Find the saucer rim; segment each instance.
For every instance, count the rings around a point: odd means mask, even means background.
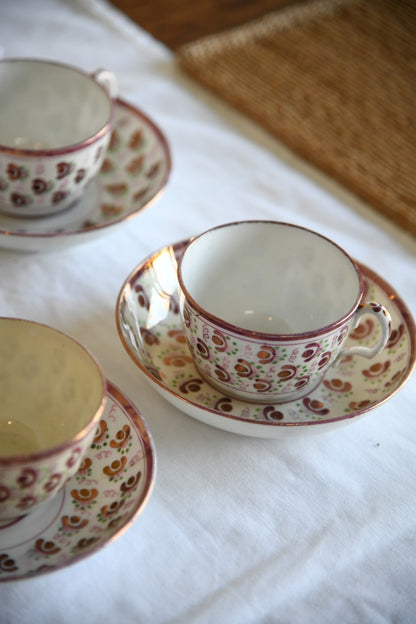
[[[128,530],[145,509],[153,492],[157,470],[157,459],[155,446],[152,434],[141,412],[121,390],[110,380],[106,379],[106,396],[112,399],[119,405],[125,416],[129,416],[135,427],[143,443],[145,450],[147,469],[145,485],[143,492],[138,501],[138,506],[130,516],[110,535],[87,551],[74,556],[69,555],[68,559],[54,567],[38,570],[34,573],[29,572],[16,576],[0,578],[0,584],[7,583],[35,578],[56,572],[75,564],[95,554],[112,543]],[[73,477],[64,485],[65,489],[70,487]],[[50,524],[43,528],[39,535],[50,528]],[[24,541],[29,541],[34,538],[30,537]],[[2,531],[7,531],[8,527],[4,527]],[[51,523],[55,522],[56,518]]]
[[[406,372],[397,388],[374,404],[353,411],[345,415],[317,421],[294,421],[290,422],[268,421],[256,421],[223,412],[198,404],[183,396],[178,394],[159,379],[155,378],[148,370],[136,357],[124,337],[120,322],[120,308],[125,289],[147,269],[151,261],[166,250],[170,250],[177,263],[175,250],[185,249],[186,245],[195,237],[190,237],[166,246],[150,254],[131,271],[125,280],[118,294],[115,310],[115,318],[118,335],[127,353],[149,382],[169,401],[168,395],[175,399],[175,406],[179,409],[177,402],[189,405],[191,409],[200,410],[205,413],[209,413],[226,421],[242,423],[247,428],[260,426],[266,429],[284,430],[308,428],[321,425],[335,425],[352,420],[377,408],[392,398],[404,385],[410,377],[416,367],[416,325],[408,306],[393,287],[373,270],[357,260],[353,259],[361,271],[387,293],[394,302],[401,314],[409,332],[410,342],[410,357]],[[249,402],[239,399],[242,404],[249,404]],[[296,402],[292,400],[283,404],[287,405]],[[183,410],[187,414],[192,416],[189,411]]]
[[[126,109],[130,112],[138,117],[150,127],[156,135],[166,157],[166,171],[161,183],[159,190],[146,203],[125,215],[121,217],[86,228],[78,229],[73,229],[66,231],[38,232],[23,232],[1,227],[1,223],[2,213],[0,213],[0,247],[3,236],[20,240],[46,240],[60,238],[66,238],[91,234],[119,224],[132,218],[155,203],[165,191],[172,171],[172,156],[168,141],[160,128],[142,111],[137,107],[121,98],[116,98],[114,106],[114,116],[117,107]],[[39,217],[29,217],[25,219],[16,218],[23,224],[27,225],[31,221],[38,221]],[[91,181],[92,184],[100,184],[100,173],[98,173],[97,178]],[[70,211],[72,207],[68,207],[64,212]],[[52,218],[57,215],[51,215]]]

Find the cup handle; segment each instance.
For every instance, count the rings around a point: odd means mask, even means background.
[[[115,76],[111,71],[104,69],[98,69],[91,73],[92,78],[98,82],[106,91],[112,100],[117,97],[118,91],[118,87],[117,80]]]
[[[363,315],[370,314],[376,318],[379,323],[381,330],[381,337],[377,344],[373,347],[355,346],[344,349],[341,353],[341,358],[347,355],[359,355],[370,359],[379,354],[385,347],[390,337],[392,324],[391,316],[387,309],[383,305],[373,302],[361,303],[355,314],[355,318],[353,326],[354,330],[359,324],[360,320]]]

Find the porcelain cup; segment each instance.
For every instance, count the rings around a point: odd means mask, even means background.
[[[356,263],[337,244],[315,232],[295,225],[271,221],[242,221],[218,226],[192,239],[178,262],[178,278],[180,290],[180,310],[186,339],[199,373],[206,381],[226,395],[248,401],[275,403],[291,401],[306,395],[320,383],[327,370],[346,354],[373,358],[385,348],[391,329],[391,318],[388,310],[376,302],[363,303],[364,284]],[[358,345],[344,350],[344,344],[351,330],[356,327],[364,313],[375,316],[379,324],[379,342],[370,348]]]
[[[87,74],[72,66],[45,60],[16,58],[0,60],[0,211],[15,217],[48,216],[66,209],[80,198],[86,186],[99,172],[110,138],[110,133],[114,110],[114,99],[117,88],[115,76],[107,70],[98,70],[93,74]]]
[[[91,354],[73,338],[53,328],[27,320],[1,317],[0,325],[0,528],[43,505],[58,493],[68,479],[75,474],[94,437],[106,400],[106,383],[99,365]]]

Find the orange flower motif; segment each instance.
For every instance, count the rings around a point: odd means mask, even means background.
[[[172,354],[165,356],[162,360],[164,364],[168,366],[179,367],[183,367],[187,364],[192,362],[192,357],[182,354]]]
[[[211,338],[213,343],[215,344],[215,347],[217,351],[222,352],[226,351],[228,347],[227,345],[227,341],[224,335],[218,330],[214,330]]]
[[[296,376],[297,371],[297,367],[292,365],[284,365],[281,370],[278,374],[279,379],[281,379],[285,381],[292,379]]]
[[[295,384],[294,384],[296,389],[298,389],[298,390],[304,387],[309,382],[310,376],[308,375],[306,375],[296,380]]]
[[[83,488],[78,490],[74,488],[71,492],[71,496],[79,503],[87,505],[93,501],[98,495],[98,490],[94,488],[91,489]]]
[[[231,398],[227,397],[223,397],[217,401],[214,408],[224,412],[232,412],[233,407],[232,400]]]
[[[112,216],[116,216],[122,213],[123,209],[124,208],[120,205],[110,204],[102,204],[101,207],[101,212],[103,216],[111,217]]]
[[[321,358],[318,364],[318,369],[324,368],[329,362],[330,361],[332,356],[331,352],[326,352],[319,357]]]
[[[231,378],[229,374],[224,368],[217,364],[216,365],[214,372],[214,373],[220,382],[226,383],[230,382]]]
[[[263,345],[260,349],[260,350],[257,354],[259,361],[263,364],[272,362],[273,360],[276,356],[276,350],[272,347],[267,345]]]
[[[337,338],[337,343],[340,344],[342,343],[348,334],[348,328],[346,327],[344,327],[341,331]]]
[[[274,421],[279,421],[283,419],[284,417],[283,413],[275,409],[275,407],[271,405],[268,406],[263,409],[263,416],[267,419],[265,420]]]
[[[98,541],[99,537],[91,537],[89,538],[83,538],[77,543],[76,548],[80,550],[83,550],[91,546]]]
[[[363,400],[359,402],[354,401],[349,404],[349,408],[354,411],[365,409],[371,406],[374,403],[370,400]]]
[[[38,552],[48,556],[56,554],[61,551],[61,548],[57,546],[53,541],[47,541],[39,537],[35,544],[35,548]]]
[[[324,383],[325,387],[330,390],[337,392],[344,393],[351,391],[352,387],[351,383],[349,382],[345,382],[339,379],[326,380],[325,378]]]
[[[363,375],[367,378],[376,378],[382,376],[389,369],[390,365],[390,361],[388,360],[384,362],[379,362],[374,364],[368,369],[362,371]]]
[[[113,529],[117,527],[122,521],[123,520],[123,516],[121,515],[122,516],[117,516],[112,518],[108,524],[107,527],[109,529]]]
[[[82,519],[78,516],[75,515],[71,516],[66,515],[61,518],[62,526],[64,529],[71,530],[79,530],[86,527],[89,521],[86,518]]]
[[[236,361],[239,362],[234,366],[235,370],[239,376],[244,377],[249,377],[252,373],[252,369],[250,363],[246,360],[240,358]]]
[[[406,371],[406,369],[405,369],[397,371],[392,377],[391,380],[385,383],[385,387],[388,388],[395,385]]]
[[[258,392],[266,392],[271,389],[272,384],[269,380],[256,379],[253,385],[254,390]]]
[[[86,457],[82,462],[78,470],[78,472],[79,474],[85,472],[89,470],[89,469],[92,465],[92,460],[88,457]]]
[[[123,470],[125,468],[127,461],[127,457],[123,456],[118,460],[116,460],[111,463],[111,465],[108,465],[103,468],[104,475],[105,474],[110,477],[115,477],[119,475]]]
[[[149,189],[149,187],[147,186],[137,191],[133,196],[133,201],[136,202],[140,201],[147,193]]]
[[[144,138],[143,135],[143,130],[139,129],[133,133],[130,138],[128,144],[129,148],[133,150],[137,150],[138,149],[142,146]]]
[[[387,344],[387,348],[390,349],[394,347],[401,339],[404,333],[404,326],[405,325],[401,324],[397,328],[392,330],[390,337],[390,338]]]
[[[142,285],[138,284],[134,287],[134,290],[137,294],[137,299],[140,306],[145,308],[148,309],[150,308],[150,302],[149,298]]]
[[[200,338],[197,338],[196,346],[196,350],[201,357],[208,360],[210,358],[210,354],[209,349],[205,342],[205,341]]]
[[[151,179],[152,178],[156,177],[156,176],[160,169],[161,164],[158,162],[154,164],[153,164],[147,172],[147,178]]]
[[[127,172],[131,174],[138,174],[142,170],[145,160],[144,156],[142,155],[141,155],[131,160],[126,167]]]
[[[101,171],[102,173],[106,173],[110,172],[113,168],[113,163],[110,159],[106,158],[105,158],[103,162],[101,167]]]
[[[306,408],[310,411],[316,414],[321,415],[325,415],[329,413],[329,409],[325,408],[324,404],[320,401],[315,399],[316,400],[313,400],[307,397],[308,398],[303,399],[303,403]]]
[[[106,190],[112,195],[122,195],[127,191],[128,187],[128,185],[124,183],[120,183],[116,184],[111,184],[106,186]]]
[[[0,554],[0,570],[4,572],[13,572],[18,570],[18,567],[16,565],[14,560],[7,554],[3,553],[4,554]]]
[[[309,362],[310,361],[320,353],[321,349],[319,343],[314,342],[316,343],[310,343],[305,346],[305,350],[302,354],[303,359],[304,357],[305,362]]]
[[[120,489],[122,493],[126,493],[136,487],[140,480],[142,474],[140,470],[135,476],[131,476],[127,481],[122,483],[120,487]]]
[[[192,378],[182,383],[179,387],[180,392],[184,394],[186,394],[194,392],[199,392],[203,383],[204,382],[200,379],[196,378]]]
[[[110,441],[110,446],[116,449],[123,448],[128,442],[130,438],[130,427],[126,423],[122,429],[117,432],[115,438]]]
[[[103,516],[107,517],[111,516],[119,511],[126,501],[123,499],[119,501],[115,501],[110,505],[106,505],[101,508],[101,512]]]
[[[160,342],[159,337],[154,333],[150,330],[143,327],[141,328],[140,329],[140,333],[144,342],[149,346],[158,345]]]
[[[372,318],[367,318],[361,322],[357,327],[350,332],[350,338],[355,339],[361,339],[369,337],[373,332],[375,324]]]
[[[168,336],[173,339],[177,342],[182,344],[186,342],[186,341],[183,330],[181,329],[173,329],[169,330],[168,335]]]
[[[107,426],[106,421],[102,419],[99,423],[96,430],[95,436],[92,443],[97,444],[104,440],[107,430]]]

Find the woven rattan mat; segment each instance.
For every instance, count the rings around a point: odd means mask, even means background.
[[[411,0],[316,0],[308,3],[285,8],[241,27],[196,41],[181,48],[177,55],[178,62],[188,72],[235,107],[257,121],[297,154],[335,179],[370,205],[416,236],[416,4]]]

